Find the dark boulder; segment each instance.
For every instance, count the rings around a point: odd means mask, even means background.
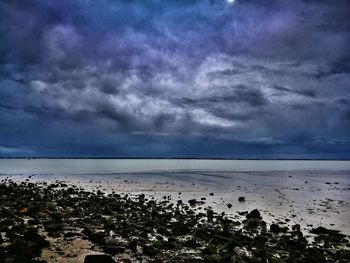
[[[322,234],[326,234],[331,235],[338,234],[340,231],[328,229],[323,227],[318,227],[316,228],[311,230],[310,233],[316,234],[318,235]]]
[[[84,263],[115,263],[115,262],[111,256],[107,255],[87,255],[84,260]]]
[[[246,215],[247,220],[248,219],[253,219],[251,218],[258,219],[262,219],[260,212],[256,209],[253,210],[249,213]]]
[[[193,206],[199,203],[201,202],[199,202],[195,199],[191,199],[187,202],[192,206]]]
[[[277,234],[280,233],[281,230],[278,224],[271,224],[270,228],[270,232]]]
[[[61,230],[63,226],[62,223],[56,222],[52,221],[54,222],[50,222],[44,223],[44,227],[46,231],[50,232],[54,232],[59,231]]]
[[[103,247],[103,251],[108,254],[115,255],[120,253],[124,253],[125,251],[125,247],[121,246],[110,245],[106,245],[104,246]]]
[[[245,201],[245,197],[240,196],[238,199],[239,202],[244,202]]]
[[[188,225],[182,222],[175,222],[173,226],[173,230],[172,228],[173,233],[175,236],[179,236],[189,234],[191,230]]]
[[[209,210],[211,209],[207,210],[207,217],[208,221],[212,221],[214,217],[214,213],[213,210]]]
[[[148,256],[155,256],[158,252],[156,248],[154,246],[150,245],[145,245],[143,248],[143,254],[147,255]]]

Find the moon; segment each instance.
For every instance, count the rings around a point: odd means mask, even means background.
[[[232,4],[237,0],[227,0],[228,3]]]

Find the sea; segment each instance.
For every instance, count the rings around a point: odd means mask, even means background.
[[[19,174],[45,174],[49,175],[62,174],[81,174],[86,173],[90,174],[115,173],[141,173],[160,172],[164,171],[169,172],[175,172],[182,171],[186,172],[193,171],[247,172],[251,171],[255,172],[262,171],[350,171],[350,161],[318,160],[219,160],[197,159],[0,159],[0,175]]]

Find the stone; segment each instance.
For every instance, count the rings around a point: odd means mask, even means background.
[[[155,256],[158,252],[156,248],[154,246],[150,245],[145,245],[143,248],[142,252],[144,252],[142,253],[148,256]]]
[[[84,263],[115,263],[115,262],[111,256],[107,255],[87,255],[84,260]]]
[[[313,229],[309,232],[311,233],[320,235],[321,234],[325,234],[332,235],[340,233],[338,232],[340,231],[328,229],[321,226],[319,227],[315,228],[317,229]]]
[[[197,204],[199,202],[195,199],[191,199],[187,202],[192,206],[193,206]]]
[[[185,223],[179,222],[175,222],[173,226],[173,232],[175,236],[185,235],[189,233],[190,231],[189,226],[184,224]]]
[[[253,210],[249,213],[246,215],[246,218],[250,219],[251,218],[261,219],[262,218],[260,212],[256,209]]]
[[[125,247],[121,246],[110,245],[106,245],[104,246],[103,247],[103,251],[108,254],[115,255],[120,253],[124,253],[125,251]]]
[[[71,238],[72,237],[81,236],[81,234],[80,233],[72,232],[66,232],[64,235],[65,238]]]
[[[299,232],[301,228],[299,224],[296,224],[292,226],[292,230],[298,232]]]
[[[245,197],[240,196],[238,199],[239,202],[244,202],[245,201]]]
[[[278,224],[271,224],[270,227],[270,232],[277,234],[280,233],[281,230]]]
[[[207,210],[207,217],[208,221],[212,221],[214,217],[214,213],[213,210],[209,210],[211,209]]]
[[[49,232],[55,232],[61,230],[63,225],[61,224],[63,223],[53,222],[47,222],[49,223],[45,223],[44,226],[45,230]]]

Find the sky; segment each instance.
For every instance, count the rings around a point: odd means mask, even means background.
[[[0,157],[38,156],[61,157],[169,157],[262,158],[317,158],[350,159],[350,2],[346,0],[102,0],[51,0],[0,0]]]

